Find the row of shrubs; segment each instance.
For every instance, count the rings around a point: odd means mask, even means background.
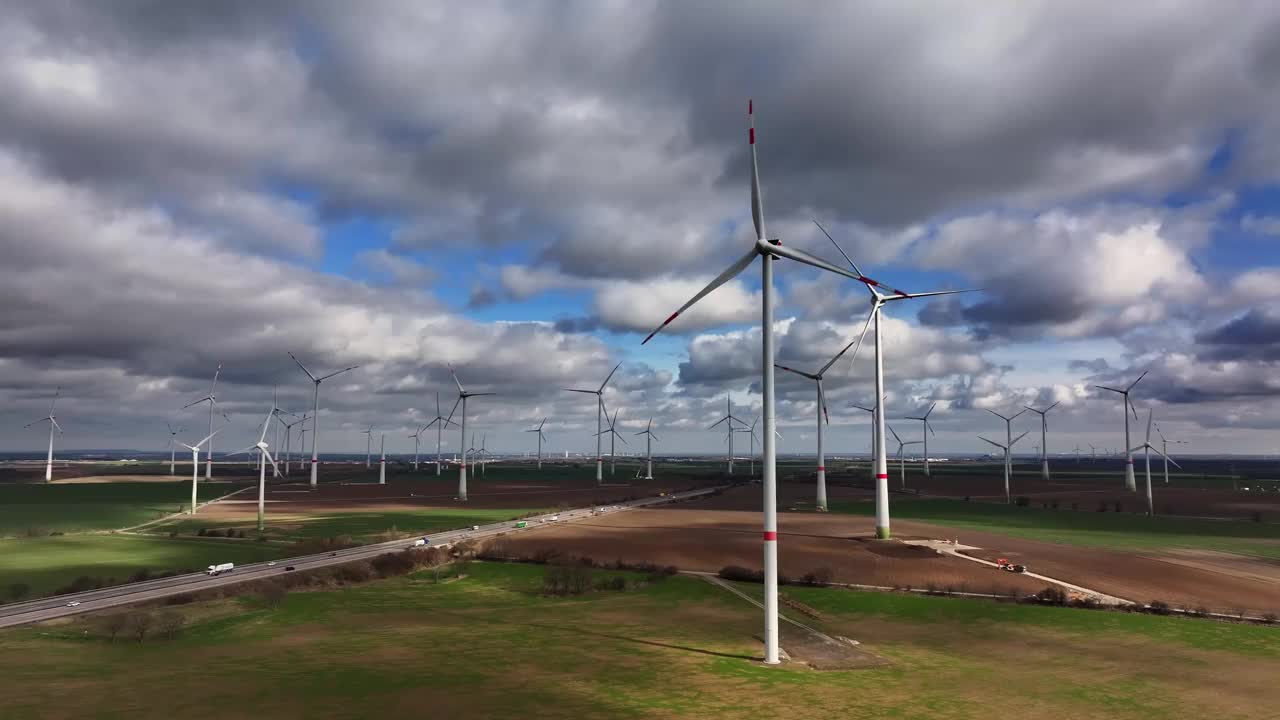
[[[210,537],[235,538],[244,539],[248,537],[243,529],[238,530],[233,528],[221,529],[214,528],[210,529],[204,528],[200,528],[195,535],[202,537]]]
[[[172,640],[180,635],[186,623],[186,617],[179,612],[171,610],[154,611],[149,609],[136,609],[125,612],[119,612],[93,617],[88,624],[98,636],[103,637],[114,643],[119,637],[127,637],[140,643],[149,638]]]
[[[33,527],[29,527],[24,529],[22,533],[24,537],[53,537],[65,535],[62,531],[47,529],[48,528]]]
[[[831,568],[823,566],[806,573],[797,580],[781,574],[777,577],[780,585],[826,586],[833,580],[833,573]],[[719,577],[726,580],[743,582],[762,583],[764,579],[763,571],[733,565],[722,567],[718,573]]]
[[[567,566],[576,566],[606,570],[625,570],[645,573],[649,581],[661,580],[679,573],[678,567],[672,565],[664,566],[649,562],[629,562],[619,559],[609,562],[597,562],[591,557],[572,554],[558,549],[541,549],[531,554],[512,555],[506,542],[499,540],[486,545],[475,554],[478,559],[544,565]]]

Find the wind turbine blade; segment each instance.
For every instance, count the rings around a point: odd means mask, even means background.
[[[779,369],[812,379],[816,379],[816,377],[802,371],[776,363],[773,365]]]
[[[452,365],[450,364],[448,365],[452,378],[454,379],[457,386],[460,394],[465,394],[466,392],[460,382]]]
[[[1028,434],[1025,430],[1023,433],[1015,438],[1011,441],[1010,446],[1011,447]]]
[[[440,398],[439,393],[440,392],[436,391],[435,396],[436,396],[437,414],[437,419],[441,417]]]
[[[814,223],[821,231],[827,237],[858,275],[862,276],[863,274],[856,264],[850,257],[834,239],[824,226],[815,219],[812,219]]]
[[[184,443],[178,443],[178,444],[187,449],[193,451],[197,451],[197,447],[195,447],[188,445]]]
[[[924,420],[925,427],[930,433],[932,435],[936,437],[936,433],[933,429],[931,423],[928,421],[927,416]]]
[[[496,395],[496,392],[488,392],[476,393],[468,393],[468,397],[489,396]]]
[[[1130,391],[1135,386],[1148,374],[1149,370],[1143,372],[1137,379],[1126,388],[1126,392]]]
[[[63,433],[63,430],[57,422],[51,415],[49,419],[52,424],[59,432],[59,433]]]
[[[198,448],[202,446],[210,440],[214,436],[220,432],[222,428],[219,428],[212,433],[207,436],[197,443],[196,448]]]
[[[979,288],[970,288],[970,289],[935,291],[911,293],[906,293],[894,290],[895,295],[885,297],[886,301],[901,299],[911,299],[933,297],[974,292],[979,291]],[[893,289],[880,284],[881,287],[887,290]],[[870,279],[868,277],[864,282]]]
[[[1132,403],[1128,401],[1128,397],[1126,394],[1125,400],[1127,405],[1135,420],[1139,419],[1135,409]]]
[[[722,423],[729,422],[729,417],[726,417],[719,420],[712,425],[708,427],[708,431],[709,430],[713,429]]]
[[[891,426],[886,425],[895,439],[897,441],[901,444],[901,440],[900,438]]]
[[[869,280],[849,270],[839,267],[805,251],[791,247],[779,245],[769,245],[769,252],[775,255],[783,257],[852,279],[865,282]]]
[[[1015,414],[1009,418],[1007,419],[1011,420],[1014,419],[1027,411],[1024,407],[1024,409]]]
[[[274,472],[278,473],[278,467],[273,457],[269,451],[265,448],[259,448],[268,462],[269,461],[272,467]]]
[[[1044,414],[1048,412],[1058,405],[1059,405],[1061,401],[1056,401],[1044,410]]]
[[[60,394],[60,386],[57,386],[55,390],[55,394],[50,406],[49,415],[51,418],[53,415],[55,406]]]
[[[620,361],[615,367],[609,374],[599,388],[599,392],[603,392],[609,381],[616,372],[622,363]]]
[[[847,344],[820,369],[816,374],[818,377],[825,375],[826,371],[832,367],[850,348],[861,342],[862,337],[861,334],[857,340],[852,340]]]
[[[877,300],[869,313],[859,336],[852,355],[850,357],[850,364],[856,361],[857,354],[869,328],[871,322],[880,306]]]
[[[1153,411],[1149,408],[1148,416],[1148,420],[1146,432],[1146,441],[1149,445],[1151,440],[1151,435],[1153,420]]]
[[[211,397],[206,396],[183,406],[179,409],[185,409],[204,402],[208,401],[212,401]]]
[[[317,378],[313,374],[290,352],[287,353],[295,362],[307,375],[313,382],[318,382]]]
[[[260,443],[265,441],[265,436],[266,436],[272,413],[269,412],[266,418],[263,423],[259,441]]]
[[[739,274],[752,262],[759,252],[754,248],[718,276],[671,315],[656,328],[641,343],[645,344],[687,309],[707,295]]]
[[[1106,386],[1096,385],[1094,387],[1101,389],[1117,393],[1123,394],[1128,391]]]
[[[451,410],[450,415],[446,419],[446,423],[450,423],[454,412],[455,412],[463,397],[459,396],[459,398],[455,402],[455,404]]]
[[[1005,446],[1001,444],[981,436],[977,436],[982,440],[992,445],[1005,450]]]
[[[650,433],[651,436],[654,441],[659,441],[659,438],[654,434]]]
[[[566,388],[565,391],[576,392],[580,393],[593,394],[599,394],[599,392],[595,390],[579,389],[574,389]]]
[[[988,408],[987,411],[992,414],[1006,421],[1011,420],[1011,418],[1007,418],[999,413],[995,412],[995,411]]]
[[[826,402],[825,401],[825,395],[821,379],[817,379],[818,400],[827,425],[830,424],[828,411]]]
[[[936,401],[929,406],[929,410],[924,413],[924,419],[927,420],[930,415],[936,407]]]
[[[317,381],[322,381],[352,370],[357,369],[359,365],[355,366],[351,366],[324,376],[320,377]]]
[[[755,144],[755,135],[753,105],[753,101],[749,99],[748,111],[749,133],[749,143],[751,155],[751,189],[752,217],[757,241],[765,241],[765,236],[762,203],[762,195],[760,187],[757,154]]]
[[[217,367],[213,381],[211,385],[211,389],[209,394],[210,398],[213,398],[215,394],[216,385],[220,375],[222,364],[220,363]]]

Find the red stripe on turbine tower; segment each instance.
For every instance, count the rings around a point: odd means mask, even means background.
[[[777,531],[764,531],[763,536],[764,541],[768,542],[771,541],[777,541]]]
[[[825,466],[818,466],[817,469],[819,471],[824,471],[825,473]]]
[[[877,474],[877,479],[886,479],[888,478],[888,474]]]

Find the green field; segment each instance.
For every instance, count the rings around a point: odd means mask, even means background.
[[[892,517],[925,521],[956,528],[979,530],[1056,543],[1142,550],[1163,549],[1173,547],[1204,549],[1280,559],[1280,524],[1243,521],[1221,521],[1173,517],[1149,518],[1141,515],[1055,510],[946,499],[904,499],[894,497],[890,504]],[[831,511],[870,516],[874,516],[874,502],[832,502]]]
[[[414,510],[383,512],[362,512],[353,510],[332,514],[272,516],[269,505],[265,535],[274,539],[294,539],[335,537],[345,535],[358,540],[373,540],[387,532],[406,533],[424,533],[490,523],[509,519],[537,511],[533,509],[428,508]],[[210,529],[238,528],[256,534],[256,516],[243,520],[201,520],[198,515],[194,518],[183,517],[148,527],[146,531],[161,534],[176,532],[187,535],[196,534],[201,528]]]
[[[79,576],[97,577],[122,581],[144,568],[155,572],[171,570],[198,570],[215,563],[232,562],[239,564],[276,558],[284,551],[279,546],[266,546],[250,541],[174,539],[123,535],[94,534],[70,536],[0,540],[0,592],[6,597],[9,584],[24,583],[30,587],[32,596],[48,594],[66,585]]]
[[[462,580],[436,585],[427,573],[336,591],[293,593],[274,611],[247,597],[178,607],[192,622],[178,639],[107,642],[87,619],[5,632],[0,653],[0,685],[8,717],[217,718],[246,715],[277,718],[453,717],[610,718],[916,718],[1068,717],[1233,719],[1267,717],[1280,699],[1273,680],[1280,671],[1280,638],[1276,629],[1195,620],[821,589],[788,589],[792,596],[823,612],[825,629],[856,638],[891,664],[877,669],[819,672],[794,663],[771,668],[757,664],[759,610],[695,578],[679,577],[624,592],[598,592],[570,600],[539,596],[542,567],[473,564]]]
[[[133,526],[185,509],[190,501],[190,482],[145,482],[25,484],[0,484],[0,538],[57,532],[67,533],[116,529]],[[198,483],[199,501],[205,502],[232,492],[245,485],[219,482]]]

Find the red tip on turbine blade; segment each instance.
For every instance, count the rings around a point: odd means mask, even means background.
[[[877,479],[888,479],[888,474],[877,474]]]
[[[777,531],[764,531],[763,538],[765,542],[777,542]]]
[[[894,293],[899,296],[906,298],[910,298],[912,296],[907,293],[903,291],[899,290],[894,290]]]
[[[858,279],[866,284],[870,286],[879,286],[878,282],[868,277],[864,276],[860,276]]]
[[[678,317],[679,312],[675,312],[670,316],[656,329],[649,334],[641,344],[645,344],[660,331]]]
[[[755,143],[755,139],[754,128],[749,128],[749,144],[754,145]]]

